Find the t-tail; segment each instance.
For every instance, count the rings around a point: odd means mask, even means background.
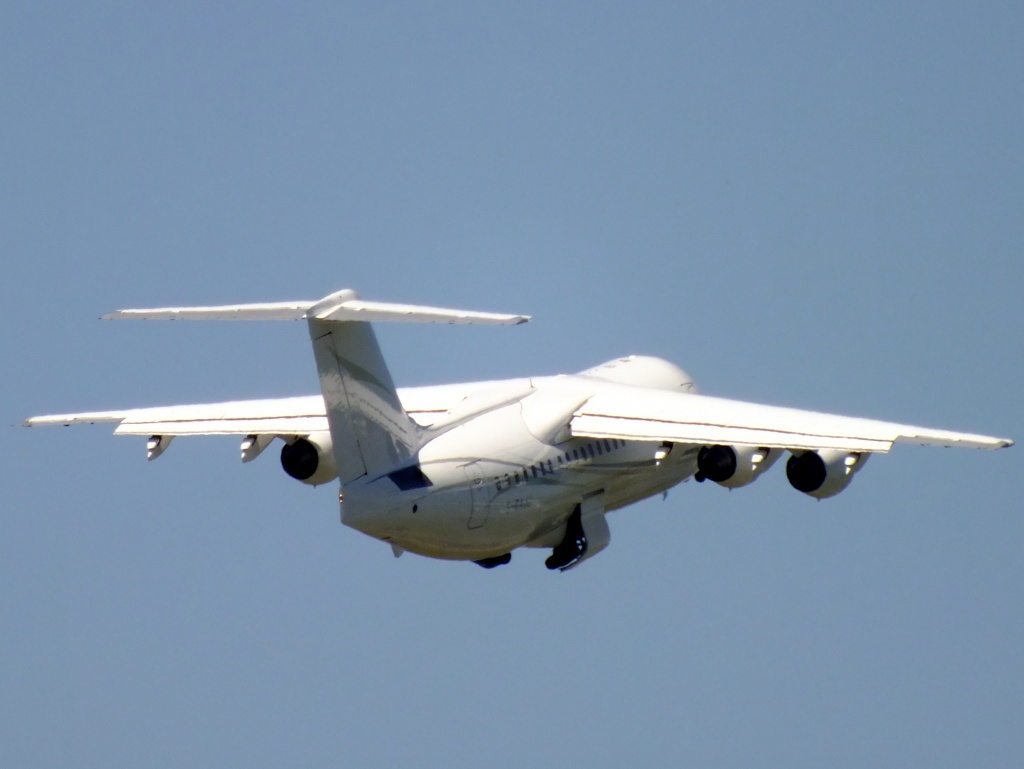
[[[515,325],[528,321],[530,316],[497,314],[365,301],[354,291],[345,289],[316,302],[307,301],[118,311],[103,317],[118,319],[307,320],[330,430],[335,462],[342,485],[365,478],[373,479],[409,461],[420,448],[421,430],[404,410],[370,322],[402,322]]]

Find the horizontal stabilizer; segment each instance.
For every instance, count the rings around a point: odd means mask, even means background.
[[[479,312],[412,305],[364,301],[353,290],[343,290],[317,301],[300,301],[233,305],[119,310],[103,315],[104,319],[229,320],[296,320],[312,318],[325,321],[401,322],[468,324],[516,325],[529,321],[530,316]]]
[[[213,320],[299,320],[304,318],[307,310],[315,303],[306,301],[212,306],[117,310],[101,316],[106,320],[114,319]]]

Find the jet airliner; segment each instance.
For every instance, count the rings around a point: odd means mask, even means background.
[[[691,377],[669,361],[635,355],[616,359],[575,374],[396,389],[370,324],[384,322],[516,325],[530,317],[366,301],[348,288],[316,301],[116,311],[105,319],[307,320],[322,393],[313,396],[42,416],[25,421],[28,426],[113,422],[115,434],[147,437],[147,458],[158,458],[176,436],[240,435],[242,461],[251,462],[278,438],[282,468],[292,478],[314,486],[338,481],[341,523],[390,544],[396,558],[406,551],[434,558],[472,561],[488,569],[510,562],[512,550],[522,547],[550,549],[546,567],[566,571],[598,553],[611,542],[606,513],[660,493],[690,478],[732,488],[750,484],[788,454],[784,472],[795,490],[822,500],[844,491],[872,454],[889,452],[894,443],[994,449],[1012,446],[1012,440],[723,399],[700,394]]]

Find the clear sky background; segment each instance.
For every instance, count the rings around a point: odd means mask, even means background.
[[[318,388],[304,325],[101,323],[97,316],[116,307],[312,299],[349,286],[371,299],[526,313],[536,320],[518,328],[387,327],[378,332],[396,382],[407,385],[576,371],[628,352],[675,360],[712,394],[1024,439],[1022,354],[1024,281],[1024,11],[1015,3],[218,3],[5,3],[0,26],[0,195],[2,408],[9,426],[32,414],[304,394]],[[111,437],[108,427],[29,430],[0,430],[0,765],[9,767],[398,766],[1012,767],[1024,765],[1024,448],[991,453],[905,447],[873,460],[840,497],[818,503],[788,488],[782,467],[737,492],[692,483],[611,516],[612,546],[571,574],[548,573],[542,551],[520,551],[500,570],[406,556],[339,524],[334,487],[310,489],[284,476],[274,451],[243,467],[236,439],[179,439],[159,461],[146,463],[143,439]]]

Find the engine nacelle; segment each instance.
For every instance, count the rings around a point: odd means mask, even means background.
[[[781,449],[773,449],[743,446],[714,445],[703,447],[699,450],[697,458],[698,470],[694,477],[699,482],[709,479],[727,488],[736,488],[749,484],[776,462],[783,453]]]
[[[315,486],[323,484],[337,478],[338,474],[333,455],[330,432],[317,432],[285,444],[281,452],[281,463],[284,470],[289,476],[309,485]]]
[[[844,490],[850,483],[854,474],[864,465],[870,455],[852,452],[828,449],[794,454],[788,460],[786,468],[787,477],[791,485],[798,490],[819,499],[831,497]]]

